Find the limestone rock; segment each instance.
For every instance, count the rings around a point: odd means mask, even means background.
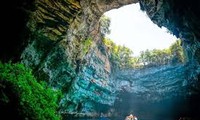
[[[145,101],[142,102],[153,101],[163,101],[178,95],[179,96],[190,95],[199,95],[199,78],[200,50],[200,22],[199,10],[200,4],[198,0],[185,1],[181,0],[97,0],[35,0],[33,3],[33,7],[24,7],[28,3],[24,0],[22,0],[14,6],[13,12],[19,7],[25,10],[28,15],[25,17],[17,12],[16,18],[20,17],[23,21],[20,28],[27,27],[23,33],[20,34],[26,36],[21,44],[21,37],[17,35],[17,39],[13,38],[11,43],[20,40],[15,46],[20,46],[20,50],[16,47],[14,47],[9,54],[9,49],[1,50],[4,52],[1,56],[4,60],[4,56],[8,59],[15,55],[15,50],[18,52],[23,50],[21,54],[21,62],[33,69],[34,74],[40,79],[48,82],[50,86],[54,87],[56,89],[61,89],[65,95],[60,104],[61,108],[61,112],[69,114],[94,115],[102,110],[109,109],[115,107],[115,103],[118,99],[117,95],[122,87],[123,86],[129,86],[124,89],[128,95],[134,94]],[[134,71],[124,72],[120,71],[120,75],[116,78],[123,81],[120,82],[110,78],[113,76],[107,52],[102,52],[103,47],[101,43],[102,37],[99,28],[99,20],[103,13],[109,10],[118,8],[135,2],[139,2],[142,10],[146,11],[150,19],[159,26],[165,26],[175,35],[183,40],[182,45],[185,51],[187,58],[187,64],[185,65],[172,67],[158,68],[150,70],[142,70],[147,73],[139,74],[139,72]],[[11,23],[13,17],[9,17],[7,24]],[[185,92],[185,87],[190,88]],[[11,26],[8,28],[19,28]],[[150,102],[150,106],[155,104]],[[19,29],[15,30],[17,34]],[[5,48],[10,46],[6,44]],[[10,57],[6,57],[8,53]],[[7,14],[12,16],[12,13]],[[125,75],[126,73],[130,78]],[[143,116],[145,113],[141,113]]]

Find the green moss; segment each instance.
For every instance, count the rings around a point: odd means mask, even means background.
[[[3,111],[4,113],[15,110],[13,114],[17,115],[20,119],[41,120],[46,120],[44,119],[53,120],[59,120],[60,116],[57,114],[58,104],[59,97],[61,97],[61,92],[53,90],[50,88],[43,82],[38,83],[34,76],[32,74],[31,70],[26,68],[21,64],[11,64],[13,63],[2,64],[0,61],[0,91],[1,89],[0,96],[0,108],[4,108],[8,111]]]
[[[86,55],[90,48],[92,44],[92,40],[93,39],[89,38],[87,39],[82,42],[83,48],[83,55]]]

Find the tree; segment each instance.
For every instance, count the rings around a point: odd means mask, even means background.
[[[110,18],[104,15],[100,18],[100,31],[103,36],[107,35],[105,34],[110,34],[110,32],[111,32],[109,28],[110,26],[111,21]]]
[[[183,53],[183,48],[181,46],[181,40],[180,39],[178,40],[173,44],[169,47],[171,48],[169,48],[172,56],[172,63],[183,63],[185,60],[184,51]]]
[[[104,38],[103,43],[104,41],[104,45],[110,50],[107,52],[110,52],[110,60],[112,64],[113,67],[121,69],[128,68],[134,67],[133,66],[133,62],[134,62],[132,58],[133,58],[132,55],[133,54],[132,50],[124,46],[117,45],[111,40],[107,38]]]

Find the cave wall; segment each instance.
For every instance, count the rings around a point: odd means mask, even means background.
[[[200,23],[198,22],[200,18],[199,14],[200,12],[198,9],[199,5],[200,7],[200,2],[197,0],[186,1],[176,0],[140,0],[139,2],[142,10],[146,11],[147,14],[152,21],[156,24],[161,27],[162,26],[166,27],[173,34],[177,37],[182,39],[182,47],[184,48],[185,52],[187,59],[186,57],[187,62],[198,62],[194,64],[199,64],[200,58],[199,50],[200,46],[199,40],[200,36],[199,32],[200,30]]]
[[[27,66],[32,68],[38,79],[45,80],[53,87],[56,89],[62,89],[64,96],[60,103],[61,108],[60,112],[64,114],[76,114],[79,116],[85,115],[91,116],[98,115],[99,112],[107,110],[105,108],[114,104],[115,98],[113,83],[110,79],[111,70],[108,54],[105,49],[105,47],[102,43],[102,37],[99,31],[99,20],[104,12],[113,8],[117,8],[125,4],[129,4],[136,1],[129,0],[123,1],[94,1],[90,0],[80,1],[68,0],[64,1],[54,0],[47,0],[45,1],[35,0],[35,11],[31,12],[30,19],[27,23],[27,27],[32,31],[28,40],[29,43],[21,55],[21,62]]]
[[[166,26],[173,34],[182,39],[182,45],[185,51],[187,58],[187,64],[191,66],[190,76],[188,79],[191,84],[196,86],[192,88],[199,88],[199,79],[196,74],[192,74],[193,67],[198,70],[200,59],[199,47],[200,49],[199,40],[200,36],[199,13],[198,7],[200,6],[199,1],[195,0],[190,1],[172,0],[122,0],[70,0],[36,0],[32,3],[35,5],[29,8],[28,2],[21,0],[19,6],[18,4],[11,6],[12,10],[24,10],[27,15],[19,17],[17,16],[11,16],[12,12],[7,14],[11,15],[8,18],[9,21],[5,20],[8,25],[16,31],[12,40],[17,46],[9,48],[10,41],[6,42],[6,45],[1,43],[1,58],[6,60],[11,58],[14,56],[20,58],[21,62],[33,69],[34,73],[39,79],[46,80],[49,84],[51,86],[57,89],[61,89],[65,94],[65,96],[61,102],[61,111],[64,113],[99,112],[95,110],[100,105],[110,106],[113,105],[116,98],[115,94],[116,88],[112,86],[114,83],[110,78],[111,73],[109,60],[108,59],[108,53],[104,52],[104,47],[101,43],[102,36],[99,32],[99,19],[106,11],[120,7],[129,4],[139,2],[142,10],[146,11],[150,19],[159,26]],[[7,31],[5,35],[9,36],[11,32]],[[21,39],[20,35],[25,35],[25,39]],[[21,12],[16,11],[18,16]],[[14,26],[18,25],[22,28],[15,27]],[[16,19],[13,23],[13,17]],[[25,40],[22,43],[21,40]]]
[[[196,120],[200,117],[198,113],[200,112],[199,93],[199,87],[193,87],[198,84],[189,82],[194,81],[200,73],[199,68],[200,66],[193,68],[190,66],[182,64],[177,64],[175,65],[169,65],[153,67],[136,70],[135,69],[131,70],[122,70],[115,73],[114,78],[116,85],[115,85],[117,89],[118,93],[114,106],[116,111],[120,116],[124,116],[129,113],[133,113],[137,114],[138,118],[143,119],[161,120],[163,118],[171,120],[178,120],[181,116],[184,117],[186,116]]]

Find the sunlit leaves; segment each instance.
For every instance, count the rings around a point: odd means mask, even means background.
[[[100,18],[100,30],[102,35],[105,36],[106,34],[110,34],[110,29],[109,29],[111,21],[110,18],[104,15]]]
[[[114,67],[119,69],[130,68],[132,67],[133,61],[132,54],[133,54],[132,50],[124,46],[117,45],[109,39],[105,38],[104,39],[103,41],[104,43],[107,47],[108,48],[110,53],[111,53],[110,58],[111,62]]]
[[[133,52],[128,48],[124,46],[116,45],[114,42],[107,38],[104,38],[103,42],[107,47],[111,55],[110,57],[112,65],[116,68],[122,69],[127,68],[137,68],[154,66],[170,64],[184,63],[184,55],[183,50],[180,44],[182,40],[178,40],[168,48],[166,49],[157,49],[141,51],[140,54],[140,56],[136,57],[134,57],[132,56]]]

